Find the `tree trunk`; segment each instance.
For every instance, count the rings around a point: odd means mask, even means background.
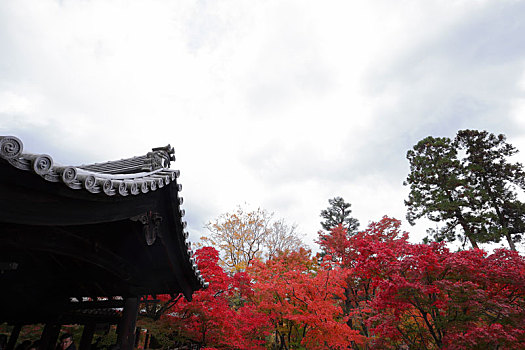
[[[477,243],[472,236],[473,235],[470,228],[467,223],[463,216],[459,210],[460,209],[456,209],[456,211],[455,215],[463,229],[466,237],[468,238],[474,249],[479,249],[479,247]]]
[[[517,251],[516,248],[516,247],[509,232],[506,232],[505,235],[508,242],[511,250],[513,251]]]

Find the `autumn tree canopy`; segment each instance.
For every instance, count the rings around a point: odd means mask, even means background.
[[[319,242],[327,253],[322,260],[303,249],[279,252],[265,260],[257,259],[244,271],[232,273],[219,264],[219,253],[214,247],[204,247],[196,251],[197,264],[210,287],[196,292],[191,303],[181,298],[159,320],[170,326],[163,328],[164,344],[211,349],[461,349],[522,349],[525,342],[525,259],[516,252],[502,249],[489,253],[479,249],[454,252],[449,250],[443,241],[417,245],[408,241],[408,233],[400,231],[400,221],[386,216],[380,221],[370,223],[366,229],[350,235],[341,224],[328,232],[321,231]]]
[[[266,257],[270,259],[278,255],[279,253],[297,251],[305,246],[302,240],[302,236],[297,231],[297,224],[289,225],[283,218],[272,222],[271,227],[265,239],[264,245],[266,252]]]
[[[350,328],[367,336],[366,345],[374,349],[394,349],[399,348],[422,349],[494,349],[498,348],[521,349],[525,341],[525,259],[516,252],[501,249],[489,254],[479,249],[451,252],[444,243],[414,244],[408,242],[408,234],[399,230],[400,221],[386,217],[380,221],[372,224],[365,230],[349,237],[341,226],[324,235],[321,242],[345,278],[344,286],[345,292],[340,306],[349,319],[347,323]]]
[[[227,274],[218,264],[219,254],[215,248],[209,247],[203,247],[196,251],[197,262],[203,276],[209,283],[209,287],[195,293],[192,302],[181,300],[171,308],[170,312],[165,317],[171,324],[176,339],[186,339],[186,341],[201,347],[214,347],[228,349],[264,349],[264,343],[270,327],[267,315],[256,310],[252,304],[245,302],[251,297],[252,291],[250,277],[242,272],[232,275]]]
[[[283,219],[273,220],[273,214],[264,209],[248,210],[238,206],[234,212],[223,214],[206,225],[209,232],[209,236],[202,237],[202,241],[219,249],[221,262],[229,272],[243,271],[258,258],[274,256],[279,251],[289,251],[296,250],[304,246],[300,235],[296,229],[296,225],[289,225]]]
[[[318,259],[311,256],[310,251],[301,248],[297,251],[282,253],[265,262],[258,262],[249,271],[254,279],[255,299],[258,309],[268,315],[273,329],[273,337],[270,341],[276,349],[295,349],[299,348],[314,349],[345,349],[354,344],[362,343],[365,339],[359,332],[348,328],[346,324],[346,319],[339,306],[344,290],[341,286],[341,279],[343,275],[340,272],[319,264]]]

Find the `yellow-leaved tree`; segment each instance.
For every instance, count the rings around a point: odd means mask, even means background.
[[[266,257],[270,258],[280,251],[290,251],[297,250],[304,246],[300,236],[296,231],[296,225],[288,225],[283,219],[273,220],[273,214],[264,209],[246,210],[239,205],[234,212],[222,214],[205,226],[209,231],[209,235],[201,238],[203,242],[216,248],[220,253],[220,263],[226,270],[233,273],[245,270],[254,260]]]
[[[268,259],[272,259],[280,253],[285,252],[299,251],[302,248],[306,248],[302,240],[302,236],[297,233],[297,224],[290,225],[286,223],[284,219],[279,219],[272,223],[270,231],[265,238],[264,246],[265,248],[265,254]]]

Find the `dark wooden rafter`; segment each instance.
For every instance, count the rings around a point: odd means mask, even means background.
[[[39,251],[53,253],[53,257],[60,256],[66,256],[93,265],[97,266],[101,269],[105,270],[119,278],[126,281],[131,279],[132,274],[128,270],[134,268],[126,260],[102,246],[93,249],[93,242],[81,236],[75,234],[61,227],[45,227],[35,226],[35,230],[29,231],[30,234],[25,233],[23,241],[12,239],[19,232],[17,226],[6,225],[4,228],[4,233],[0,238],[0,246],[16,249],[23,249],[35,252]],[[47,234],[43,234],[44,229]],[[11,231],[12,235],[8,234]]]

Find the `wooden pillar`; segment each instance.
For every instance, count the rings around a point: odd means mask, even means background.
[[[139,297],[134,297],[132,298],[126,298],[125,301],[122,318],[119,324],[118,331],[117,343],[120,347],[120,350],[131,350],[134,348],[135,336],[135,329],[139,306]]]
[[[40,341],[40,345],[39,350],[54,350],[56,345],[61,327],[61,325],[48,323],[45,326],[42,333]]]
[[[19,325],[15,325],[11,332],[6,348],[6,350],[14,350],[17,341],[22,327],[22,325],[18,324]]]
[[[81,339],[80,341],[79,350],[90,350],[91,345],[96,326],[97,325],[93,322],[87,324],[86,325],[85,323]]]
[[[149,328],[146,333],[144,347],[144,349],[148,349],[149,348],[150,334]]]

